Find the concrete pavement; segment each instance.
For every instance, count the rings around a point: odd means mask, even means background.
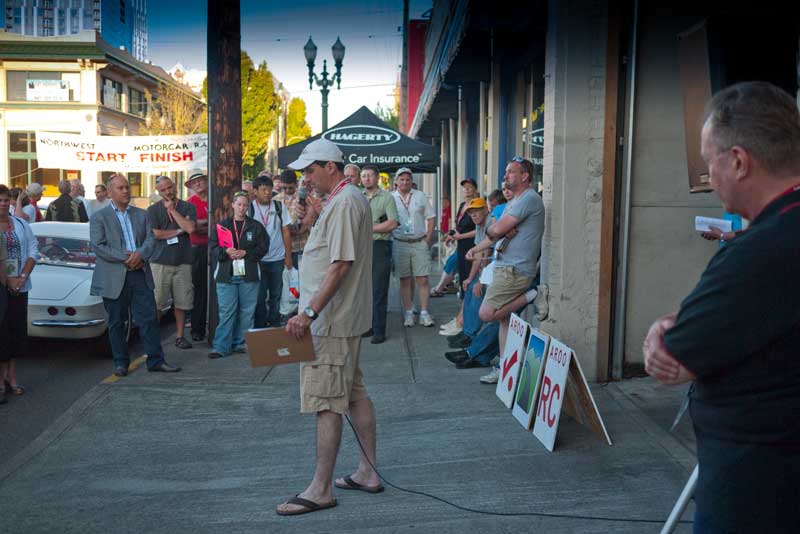
[[[123,380],[95,385],[24,451],[0,464],[0,522],[4,533],[65,532],[378,532],[534,532],[657,532],[694,467],[693,442],[686,421],[675,435],[667,432],[681,399],[681,390],[661,387],[644,378],[591,388],[614,444],[610,447],[568,417],[562,417],[555,452],[551,453],[519,425],[494,395],[494,388],[477,383],[484,369],[457,370],[441,356],[447,345],[435,328],[402,328],[399,310],[393,309],[389,324],[390,339],[383,345],[363,344],[362,368],[378,414],[378,467],[391,484],[432,494],[466,507],[502,513],[542,513],[546,516],[495,516],[465,512],[421,495],[406,493],[390,487],[378,496],[336,489],[339,507],[299,517],[282,518],[274,514],[275,505],[305,488],[313,472],[315,429],[313,416],[299,416],[298,366],[252,369],[246,355],[208,361],[205,347],[182,352],[167,343],[168,360],[185,368],[178,375],[150,374],[142,366]],[[357,445],[346,422],[337,475],[352,473],[357,463]],[[431,301],[436,322],[448,321],[457,306],[454,295]],[[586,516],[655,521],[648,523],[590,519]],[[692,526],[684,523],[677,532],[690,532]]]

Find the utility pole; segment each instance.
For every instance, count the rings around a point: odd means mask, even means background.
[[[398,125],[401,132],[407,133],[408,127],[407,121],[408,109],[408,38],[409,16],[409,0],[403,0],[403,15],[402,38],[402,46],[401,81]]]
[[[216,231],[216,222],[231,215],[232,196],[241,186],[242,159],[241,110],[241,55],[240,0],[208,0],[207,58],[208,84],[209,156],[209,232]],[[213,332],[217,324],[217,303],[214,280],[209,275],[209,314],[209,339],[213,339]]]

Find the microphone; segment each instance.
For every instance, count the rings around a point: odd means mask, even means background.
[[[298,196],[298,200],[300,205],[305,206],[306,204],[306,200],[308,195],[308,191],[305,186],[300,186],[302,187],[299,187],[297,192]]]

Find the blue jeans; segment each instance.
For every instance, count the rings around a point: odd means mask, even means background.
[[[125,276],[125,281],[122,291],[117,299],[103,298],[104,306],[108,315],[108,335],[112,351],[115,366],[129,367],[130,359],[127,342],[125,338],[125,324],[128,319],[128,310],[132,310],[132,318],[139,330],[147,356],[147,365],[149,369],[164,361],[164,355],[161,345],[160,332],[153,290],[147,286],[144,269],[134,271],[128,271]]]
[[[453,252],[446,260],[443,269],[445,273],[450,274],[455,273],[458,267],[458,260],[457,253]]]
[[[263,328],[269,326],[277,326],[280,322],[280,301],[283,281],[284,259],[271,262],[260,262],[261,277],[258,289],[258,297],[255,311],[254,328]]]
[[[494,357],[499,356],[499,340],[498,340],[500,325],[499,321],[496,321],[485,324],[475,337],[473,337],[470,346],[466,349],[469,357],[477,362],[488,366]]]
[[[231,283],[217,283],[217,293],[219,313],[219,318],[213,341],[213,351],[225,355],[229,355],[234,347],[244,344],[244,332],[253,327],[254,316],[258,294],[259,282],[251,282],[235,281]]]
[[[372,324],[373,336],[385,336],[386,332],[386,321],[388,301],[388,294],[391,271],[391,266],[392,254],[390,246],[392,242],[385,240],[373,240],[373,263],[372,277],[373,285],[373,319]]]
[[[481,297],[475,297],[473,293],[473,289],[476,284],[480,284],[479,279],[475,278],[468,287],[465,293],[463,311],[463,332],[470,337],[475,337],[481,329],[483,324],[479,317],[479,310],[486,292],[486,288],[482,289]]]

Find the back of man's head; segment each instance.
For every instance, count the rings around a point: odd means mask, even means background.
[[[719,151],[727,150],[734,146],[739,146],[746,150],[766,171],[774,175],[800,174],[800,114],[796,100],[779,87],[767,82],[756,81],[739,83],[726,88],[715,95],[707,106],[706,123],[710,127],[711,141]]]
[[[70,194],[71,188],[71,184],[69,180],[61,180],[58,184],[58,189],[59,193],[63,195],[66,194]]]

